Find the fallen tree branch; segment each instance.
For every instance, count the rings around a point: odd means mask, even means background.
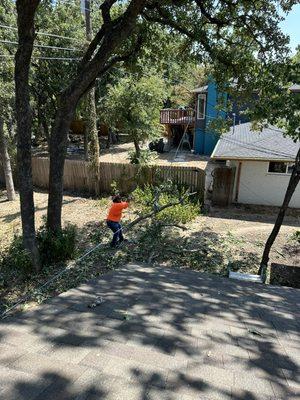
[[[169,251],[177,254],[188,253],[196,253],[201,251],[201,249],[182,249],[178,250],[174,249],[168,249]]]
[[[183,230],[187,230],[187,228],[185,226],[173,223],[168,223],[170,224],[161,224],[161,227],[176,227]]]
[[[146,219],[152,218],[152,217],[166,209],[174,206],[182,204],[183,201],[187,198],[196,194],[198,192],[192,192],[194,193],[189,193],[180,198],[178,201],[169,203],[165,205],[159,207],[152,211],[147,214],[141,216],[136,219],[127,225],[126,230],[128,230],[132,228],[133,226]]]

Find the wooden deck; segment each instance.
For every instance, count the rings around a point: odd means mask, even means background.
[[[195,110],[190,108],[191,109],[164,109],[160,111],[160,123],[162,124],[177,125],[194,125],[195,121]]]

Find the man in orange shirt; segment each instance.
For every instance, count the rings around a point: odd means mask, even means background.
[[[123,209],[125,209],[129,206],[129,202],[123,202],[120,195],[117,195],[113,197],[113,203],[110,208],[109,211],[107,218],[107,226],[112,230],[113,234],[113,238],[111,243],[111,247],[115,247],[123,241],[124,239],[122,232],[122,227],[120,223],[120,221],[122,217],[122,213]]]

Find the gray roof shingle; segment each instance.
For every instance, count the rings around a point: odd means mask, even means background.
[[[244,159],[267,160],[272,160],[293,161],[299,148],[299,140],[295,143],[291,138],[283,136],[283,130],[275,126],[270,126],[260,131],[255,131],[251,130],[251,123],[246,123],[237,125],[228,132],[221,136],[211,156],[214,159]]]

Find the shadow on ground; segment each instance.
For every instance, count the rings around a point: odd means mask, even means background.
[[[1,341],[0,394],[4,399],[126,399],[139,400],[169,399],[232,399],[236,400],[299,399],[299,384],[298,380],[300,355],[299,336],[299,290],[234,282],[229,280],[195,272],[132,264],[66,292],[33,310],[3,321],[0,326]],[[91,308],[97,299],[99,304]]]
[[[213,218],[234,219],[244,221],[263,223],[268,223],[273,225],[278,215],[279,207],[266,206],[252,205],[246,205],[238,204],[240,205],[232,206],[225,208],[214,207],[209,213],[209,217]],[[300,226],[299,209],[294,209],[290,208],[287,212],[284,222],[284,225],[289,226]]]

